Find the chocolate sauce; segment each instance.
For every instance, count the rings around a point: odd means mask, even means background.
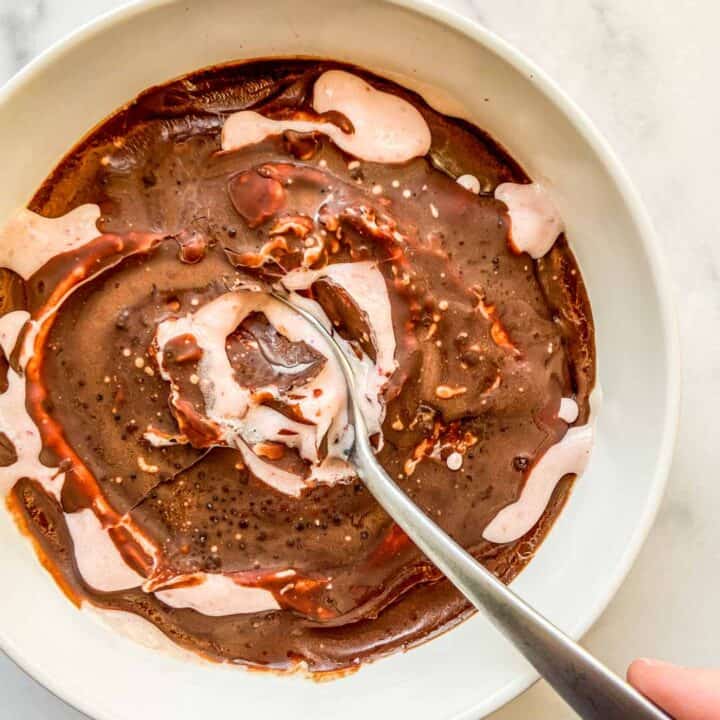
[[[26,372],[28,410],[41,429],[44,464],[64,467],[67,476],[59,502],[30,477],[16,482],[10,503],[63,586],[75,600],[136,614],[152,622],[175,642],[212,659],[287,671],[303,660],[313,672],[342,670],[424,641],[469,616],[471,609],[352,476],[330,485],[311,481],[298,497],[280,492],[255,475],[209,413],[202,383],[203,348],[192,334],[181,335],[160,349],[155,340],[159,323],[188,315],[246,283],[272,284],[300,267],[315,271],[336,263],[372,261],[384,278],[391,307],[397,367],[383,391],[384,415],[377,459],[415,502],[507,584],[532,558],[571,491],[572,475],[560,479],[541,518],[522,538],[501,545],[483,539],[483,530],[501,509],[518,499],[532,467],[568,430],[557,414],[561,398],[574,398],[579,408],[578,426],[587,422],[595,372],[594,335],[590,307],[579,270],[563,235],[539,261],[512,250],[507,207],[492,196],[498,184],[529,182],[518,163],[480,129],[432,110],[418,95],[354,67],[347,70],[416,107],[431,130],[431,152],[400,164],[359,163],[318,132],[286,131],[236,151],[221,151],[221,128],[229,113],[250,109],[273,118],[314,118],[353,133],[351,119],[332,111],[319,117],[310,103],[314,81],[336,63],[308,61],[265,61],[207,70],[147,91],[92,132],[58,165],[31,201],[30,210],[48,217],[59,217],[84,202],[101,207],[98,238],[76,251],[54,257],[24,283],[14,272],[2,271],[2,310],[27,309],[36,319],[69,290],[74,290],[44,323]],[[145,587],[101,593],[84,582],[64,515],[86,508],[99,513],[126,561],[157,588],[179,577],[221,573],[240,585],[267,590],[277,607],[259,612],[212,616],[188,607],[170,607]],[[252,312],[226,337],[226,353],[237,383],[256,394],[255,401],[298,423],[311,424],[294,398],[325,369],[326,357],[308,343],[291,341],[260,312]],[[332,278],[320,278],[298,294],[319,304],[338,333],[359,356],[378,361],[371,320]],[[277,470],[310,478],[309,460],[282,439],[255,443],[254,453]],[[123,517],[154,543],[153,558],[119,522]],[[477,177],[481,191],[477,196],[454,181],[463,173]],[[12,463],[15,451],[2,434],[1,453]],[[180,400],[168,403],[171,384]],[[280,394],[261,394],[271,384]]]

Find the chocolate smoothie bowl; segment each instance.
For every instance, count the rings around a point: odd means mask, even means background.
[[[510,583],[534,555],[587,462],[594,439],[589,398],[595,383],[594,328],[583,280],[564,235],[562,220],[543,184],[532,181],[500,145],[476,126],[438,113],[411,91],[356,67],[326,61],[267,60],[204,70],[149,90],[93,130],[55,169],[28,204],[0,230],[2,278],[2,485],[14,517],[64,591],[75,602],[138,615],[179,645],[212,660],[277,670],[341,671],[430,638],[468,616],[470,608],[369,495],[346,459],[352,440],[342,376],[321,336],[267,293],[276,286],[334,330],[356,372],[378,460],[412,499],[501,579]]]

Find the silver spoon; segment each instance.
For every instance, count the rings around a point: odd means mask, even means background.
[[[349,421],[354,425],[355,437],[350,459],[359,477],[383,508],[433,563],[465,596],[477,609],[483,611],[565,701],[583,718],[590,720],[666,720],[670,717],[633,688],[619,678],[595,658],[520,598],[480,564],[416,506],[388,475],[376,459],[369,441],[367,426],[358,401],[358,393],[352,369],[339,345],[321,322],[305,309],[295,305],[277,291],[271,291],[272,295],[305,319],[326,339],[343,372],[347,384]]]

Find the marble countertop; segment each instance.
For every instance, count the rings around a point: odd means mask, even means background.
[[[668,490],[657,521],[633,569],[605,614],[585,638],[586,647],[620,673],[634,656],[656,656],[689,664],[720,664],[720,574],[720,533],[716,516],[720,507],[720,482],[711,470],[719,459],[715,406],[720,400],[720,270],[720,202],[711,196],[720,175],[720,103],[713,73],[720,64],[720,45],[717,41],[720,5],[712,0],[677,0],[672,4],[654,0],[541,0],[515,0],[511,4],[484,0],[445,0],[445,4],[499,33],[541,66],[584,108],[621,157],[648,206],[671,269],[684,352],[684,394],[678,442]],[[123,3],[117,0],[0,0],[0,84],[47,46],[87,20]],[[82,716],[52,696],[0,654],[0,693],[4,716],[27,720],[81,720]],[[561,720],[574,716],[542,681],[517,700],[491,716],[493,720]]]

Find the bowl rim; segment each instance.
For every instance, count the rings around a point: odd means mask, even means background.
[[[648,261],[650,273],[656,286],[659,316],[663,331],[663,345],[667,365],[666,408],[659,451],[645,506],[621,560],[616,566],[613,579],[569,634],[577,641],[590,629],[606,609],[630,571],[653,525],[666,489],[675,447],[680,413],[681,389],[681,362],[678,324],[666,260],[647,211],[637,190],[613,149],[588,116],[547,73],[507,41],[479,23],[450,8],[435,4],[434,0],[375,0],[382,3],[398,6],[447,26],[494,53],[530,80],[551,103],[557,107],[591,148],[623,198]],[[131,0],[86,22],[53,43],[22,68],[0,87],[0,104],[11,101],[13,94],[36,75],[40,74],[70,49],[111,27],[115,23],[177,0]],[[82,697],[75,697],[10,641],[0,629],[0,649],[25,672],[63,702],[97,720],[119,720],[113,709],[90,707]],[[529,665],[527,670],[488,698],[481,700],[458,716],[456,720],[470,720],[478,717],[477,712],[491,713],[518,697],[541,678]]]

